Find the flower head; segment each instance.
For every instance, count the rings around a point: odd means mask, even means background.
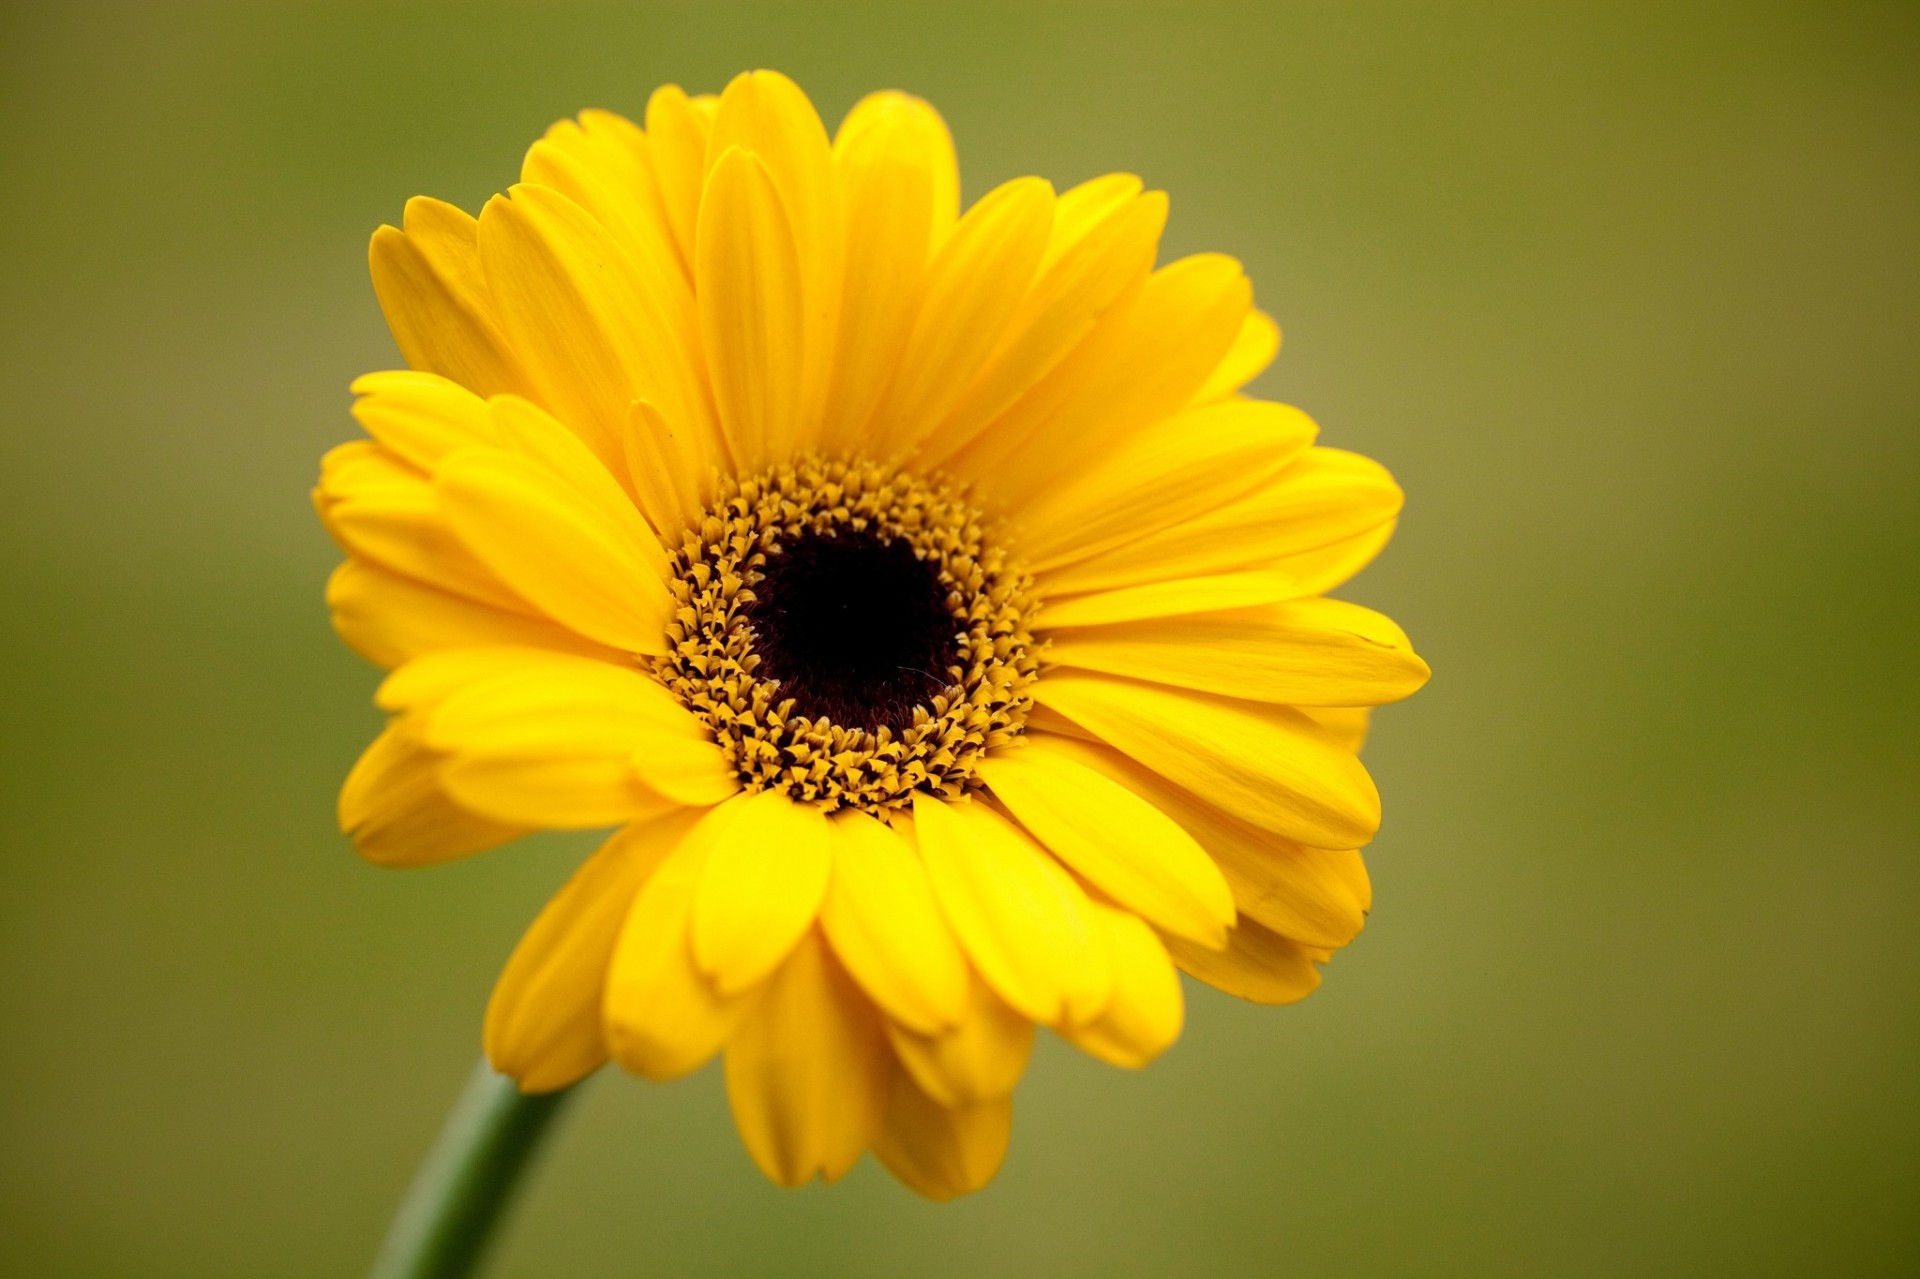
[[[739,1131],[757,1164],[782,1184],[840,1176],[869,1148],[913,1189],[941,1199],[985,1184],[1006,1149],[1011,1097],[1039,1025],[1113,1064],[1141,1067],[1174,1041],[1183,1017],[1177,969],[1249,1000],[1289,1003],[1314,989],[1320,964],[1358,933],[1371,898],[1359,851],[1380,821],[1377,792],[1357,757],[1369,707],[1411,694],[1428,672],[1392,621],[1328,597],[1387,541],[1402,494],[1373,461],[1315,444],[1316,426],[1299,410],[1240,394],[1280,345],[1236,261],[1208,254],[1155,266],[1167,198],[1120,174],[1058,192],[1036,177],[1007,182],[962,211],[951,140],[930,106],[895,92],[865,98],[831,137],[794,83],[764,71],[737,77],[718,98],[655,92],[643,127],[600,111],[555,125],[526,155],[521,182],[475,217],[422,197],[374,237],[370,262],[379,299],[410,370],[360,378],[355,415],[372,437],[331,451],[315,497],[347,557],[328,587],[337,629],[389,674],[377,697],[391,719],[346,780],[341,817],[365,857],[392,866],[446,861],[542,829],[616,828],[533,923],[499,979],[485,1021],[488,1057],[529,1092],[562,1088],[612,1060],[647,1078],[671,1079],[721,1054]]]

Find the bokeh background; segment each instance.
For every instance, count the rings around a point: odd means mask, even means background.
[[[1174,192],[1168,250],[1237,253],[1289,339],[1261,391],[1306,406],[1332,442],[1385,459],[1412,494],[1398,543],[1349,592],[1402,620],[1439,673],[1420,697],[1383,715],[1368,757],[1389,799],[1371,927],[1303,1006],[1261,1010],[1194,988],[1185,1040],[1151,1071],[1127,1075],[1044,1043],[1023,1091],[1011,1159],[987,1192],[945,1208],[917,1202],[869,1161],[835,1189],[779,1192],[757,1175],[732,1135],[717,1070],[670,1088],[599,1078],[563,1130],[499,1257],[502,1276],[1868,1275],[1920,1270],[1920,738],[1914,637],[1920,608],[1920,12],[1908,4],[892,4],[352,5],[9,4],[0,20],[0,338],[4,716],[0,758],[0,1272],[36,1276],[332,1276],[358,1271],[475,1057],[485,993],[520,930],[587,845],[557,838],[426,873],[364,867],[331,827],[334,787],[374,725],[373,674],[330,636],[319,593],[335,557],[305,500],[322,449],[350,435],[349,378],[396,362],[364,273],[367,234],[419,191],[478,208],[549,121],[591,104],[635,113],[663,80],[707,91],[756,64],[799,77],[832,122],[866,89],[903,86],[936,100],[959,137],[968,196],[1029,171],[1064,182],[1127,168]]]

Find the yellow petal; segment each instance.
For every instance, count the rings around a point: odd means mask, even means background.
[[[365,375],[355,380],[351,389],[358,398],[352,408],[353,417],[376,439],[417,468],[428,470],[450,450],[471,445],[500,445],[485,400],[452,381],[436,374],[406,371],[389,371]]]
[[[1036,843],[981,802],[954,803],[917,795],[914,806],[915,827],[928,874],[943,911],[976,969],[1010,1005],[1032,1020],[1052,1025],[1064,1019],[1083,1021],[1096,1017],[1110,990],[1110,973],[1102,941],[1093,933],[1085,893]]]
[[[716,487],[714,461],[695,432],[668,422],[656,407],[643,399],[631,405],[627,438],[628,466],[637,505],[665,544],[676,545],[681,532],[696,525]]]
[[[1234,900],[1218,869],[1190,835],[1143,797],[1083,764],[1056,743],[1037,735],[1023,747],[988,756],[979,766],[979,775],[1018,821],[1068,866],[1119,904],[1142,915],[1157,926],[1207,946],[1222,946],[1234,917]]]
[[[1055,636],[1048,657],[1059,665],[1249,699],[1303,706],[1352,706],[1385,704],[1409,696],[1427,681],[1431,670],[1412,650],[1404,632],[1381,614],[1347,602],[1317,597],[1221,613],[1118,624]]]
[[[842,124],[833,143],[834,167],[851,252],[847,258],[834,374],[821,439],[827,450],[851,450],[863,442],[865,428],[901,354],[918,308],[941,202],[945,201],[945,221],[952,222],[957,175],[951,142],[939,116],[928,104],[898,92],[884,92],[863,98]]]
[[[668,649],[665,629],[674,602],[657,568],[660,546],[629,506],[630,521],[616,521],[599,507],[583,503],[574,489],[544,468],[528,460],[492,450],[467,450],[448,456],[436,470],[434,490],[440,507],[460,540],[502,580],[549,616],[590,638],[627,652],[664,654]]]
[[[892,1065],[876,1011],[834,960],[817,932],[809,931],[768,981],[750,1013],[727,1045],[725,1060],[727,1089],[737,1129],[754,1160],[768,1177],[783,1186],[798,1186],[818,1175],[830,1183],[849,1171],[878,1133],[886,1108]]]
[[[1365,769],[1353,755],[1326,741],[1309,721],[1291,709],[1091,675],[1055,671],[1034,685],[1036,698],[1175,783],[1208,796],[1214,803],[1261,828],[1317,847],[1350,848],[1365,844],[1379,827],[1379,796]]]
[[[1178,1038],[1183,1024],[1183,999],[1177,973],[1162,942],[1138,916],[1094,902],[1095,923],[1104,931],[1114,970],[1114,993],[1102,1017],[1084,1026],[1062,1028],[1062,1036],[1091,1055],[1111,1064],[1132,1070],[1146,1066]]]
[[[1049,633],[1065,628],[1102,626],[1118,623],[1234,609],[1275,602],[1302,594],[1296,581],[1276,570],[1251,570],[1242,572],[1148,584],[1046,601],[1040,616],[1040,630]]]
[[[1177,966],[1184,972],[1227,993],[1259,1004],[1286,1004],[1302,999],[1317,987],[1321,979],[1310,948],[1271,931],[1252,920],[1243,918],[1235,929],[1226,950],[1208,951],[1172,937],[1164,941]]]
[[[532,397],[577,432],[610,471],[619,474],[626,462],[623,438],[632,401],[647,398],[670,420],[717,443],[698,374],[693,303],[685,278],[668,262],[633,256],[582,207],[549,188],[522,184],[489,201],[481,214],[479,243],[488,283],[506,328],[537,391]]]
[[[1404,498],[1399,488],[1377,462],[1337,450],[1315,446],[1262,487],[1218,509],[1102,553],[1040,575],[1043,589],[1053,595],[1115,588],[1254,567],[1272,567],[1300,579],[1285,557],[1316,550],[1379,528],[1397,516]]]
[[[1384,523],[1363,533],[1314,549],[1285,556],[1275,561],[1270,567],[1286,573],[1300,583],[1299,595],[1324,594],[1347,582],[1373,561],[1389,542],[1397,524],[1397,519],[1389,519]]]
[[[333,448],[325,455],[315,501],[323,523],[345,551],[398,574],[505,611],[531,615],[536,611],[475,558],[453,533],[439,507],[428,478],[389,449],[373,441],[356,441]]]
[[[1113,175],[1120,180],[1098,179],[1067,191],[1056,203],[1053,227],[1037,280],[1008,322],[1005,334],[980,374],[922,447],[929,462],[942,461],[970,442],[1059,365],[1091,333],[1098,320],[1140,285],[1151,269],[1168,208],[1164,192],[1139,193],[1140,182],[1129,175]]]
[[[1250,400],[1231,400],[1187,410],[1160,420],[1124,439],[1082,471],[1064,475],[1018,512],[1023,557],[1035,572],[1092,555],[1219,508],[1266,483],[1312,443],[1317,428],[1307,416],[1291,406]]]
[[[586,210],[636,257],[649,257],[678,266],[678,253],[654,171],[647,138],[636,124],[610,112],[589,109],[576,120],[559,120],[529,150],[520,169],[522,182],[553,188]]]
[[[1300,707],[1301,713],[1317,725],[1327,740],[1358,754],[1365,745],[1370,725],[1371,707]]]
[[[376,295],[403,356],[412,368],[442,375],[480,396],[527,390],[527,380],[487,289],[476,245],[477,223],[456,207],[425,197],[409,200],[403,220],[404,232],[385,225],[375,233],[370,248],[370,268]]]
[[[1237,911],[1286,936],[1317,947],[1337,948],[1348,944],[1362,929],[1371,900],[1364,866],[1359,851],[1313,849],[1249,825],[1107,746],[1049,737],[1051,748],[1103,773],[1144,797],[1189,833],[1216,863],[1231,889]]]
[[[615,656],[614,651],[593,643],[548,620],[499,609],[416,581],[367,562],[349,558],[329,578],[326,597],[336,631],[356,651],[379,666],[392,669],[416,657],[449,648],[500,644],[545,647],[608,659]]]
[[[934,1035],[923,1034],[890,1020],[885,1028],[896,1055],[921,1088],[945,1106],[958,1106],[1003,1098],[1013,1093],[1030,1057],[1035,1031],[1034,1024],[997,996],[977,975],[969,975],[966,1008],[958,1025]]]
[[[821,912],[822,929],[838,956],[859,983],[891,1017],[919,1032],[931,1033],[956,1025],[967,1008],[968,971],[957,941],[941,915],[917,852],[900,833],[866,813],[849,809],[830,822],[834,869]]]
[[[962,218],[928,268],[924,294],[894,378],[875,415],[873,429],[880,435],[882,451],[905,446],[925,436],[951,409],[997,345],[1029,287],[1048,239],[1054,203],[1052,188],[1039,178],[1020,178],[1004,184],[978,201]]]
[[[705,157],[711,115],[698,109],[678,85],[667,85],[653,91],[646,110],[646,132],[661,199],[685,277],[691,280],[698,207],[706,170]]]
[[[604,1007],[606,1044],[611,1056],[625,1068],[650,1079],[665,1080],[689,1074],[712,1057],[734,1032],[751,1005],[750,996],[722,996],[694,965],[689,926],[695,891],[714,837],[730,820],[739,801],[709,810],[648,878],[621,927],[608,974]]]
[[[684,812],[624,829],[600,847],[546,905],[515,949],[494,987],[484,1022],[485,1051],[494,1069],[514,1079],[523,1093],[548,1092],[571,1085],[603,1065],[608,1058],[602,1028],[602,1009],[608,972],[621,927],[642,884],[691,829],[698,813]]]
[[[1217,367],[1195,397],[1195,403],[1206,403],[1232,396],[1267,368],[1278,354],[1281,346],[1281,331],[1272,318],[1256,309],[1248,313],[1237,336]]]
[[[803,363],[814,357],[807,348],[801,263],[785,209],[766,165],[753,153],[732,147],[713,165],[702,200],[694,261],[699,317],[718,413],[733,457],[748,471],[789,456],[798,438]]]
[[[782,792],[764,791],[738,805],[736,817],[719,833],[700,883],[694,910],[692,940],[696,962],[724,994],[754,987],[779,964],[816,919],[831,876],[832,858],[826,819],[815,806],[797,804]]]
[[[874,1144],[875,1154],[894,1176],[919,1195],[939,1202],[983,1188],[994,1177],[1003,1162],[1011,1133],[1012,1105],[1010,1097],[958,1107],[943,1106],[922,1092],[905,1073],[896,1071],[882,1129]]]
[[[448,798],[438,783],[438,758],[399,725],[390,725],[374,740],[352,768],[339,796],[338,815],[341,829],[352,837],[358,852],[369,861],[381,866],[406,867],[437,864],[490,848],[527,833],[528,828],[493,821],[461,809]]]

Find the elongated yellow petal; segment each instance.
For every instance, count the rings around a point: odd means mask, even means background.
[[[690,831],[699,814],[688,811],[626,828],[602,845],[548,903],[516,947],[494,987],[484,1022],[484,1048],[494,1069],[514,1079],[523,1093],[540,1093],[567,1087],[600,1067],[607,1060],[602,1013],[607,976],[620,930],[642,884]]]
[[[898,1059],[922,1089],[948,1107],[1008,1097],[1017,1084],[1030,1057],[1035,1033],[1034,1024],[997,996],[985,981],[969,974],[966,1009],[957,1026],[933,1035],[922,1034],[890,1020],[885,1028]]]
[[[1194,398],[1195,403],[1206,403],[1226,398],[1236,393],[1267,368],[1278,354],[1281,346],[1281,330],[1271,317],[1257,310],[1248,313],[1237,336],[1213,373]]]
[[[1344,749],[1359,753],[1365,745],[1370,726],[1371,707],[1299,707],[1301,713],[1316,724],[1326,739]]]
[[[749,472],[790,455],[799,435],[803,364],[814,356],[806,345],[802,268],[792,230],[771,174],[759,156],[736,147],[723,154],[712,168],[702,200],[695,255],[695,273],[701,331],[707,349],[714,395],[732,456]]]
[[[879,439],[870,445],[882,453],[909,445],[926,435],[950,410],[993,351],[1029,287],[1048,239],[1054,201],[1052,188],[1039,178],[1020,178],[1004,184],[981,199],[964,215],[928,268],[924,296],[894,379],[872,420]]]
[[[1224,951],[1210,951],[1175,938],[1165,938],[1165,945],[1180,970],[1229,994],[1257,1003],[1272,1005],[1293,1003],[1311,993],[1322,980],[1309,947],[1272,932],[1253,920],[1242,917]]]
[[[940,1202],[980,1189],[992,1180],[1003,1162],[1011,1133],[1012,1105],[1010,1097],[958,1107],[943,1106],[921,1091],[904,1072],[895,1072],[883,1126],[874,1144],[875,1154],[896,1178],[920,1195]]]
[[[1019,511],[1022,551],[1035,572],[1086,557],[1215,510],[1266,483],[1311,444],[1317,429],[1309,417],[1290,406],[1249,400],[1231,400],[1186,410],[1149,425],[1098,458],[1085,471],[1063,475]]]
[[[1320,598],[1290,601],[1231,612],[1119,624],[1056,636],[1048,656],[1060,665],[1255,700],[1297,705],[1355,706],[1384,704],[1409,696],[1424,684],[1431,673],[1396,625],[1380,614],[1351,603]]]
[[[586,210],[634,256],[675,262],[678,252],[654,170],[648,140],[637,125],[609,111],[588,110],[576,120],[559,120],[529,149],[521,168],[522,182],[553,188]]]
[[[1225,879],[1192,836],[1141,796],[1081,763],[1046,737],[1036,736],[1024,746],[987,757],[978,774],[1018,821],[1068,866],[1119,904],[1144,916],[1157,926],[1209,947],[1223,946],[1234,917],[1234,902]]]
[[[630,254],[591,214],[555,190],[523,184],[488,202],[481,215],[479,245],[489,285],[506,328],[538,392],[530,396],[575,430],[609,469],[618,475],[627,461],[623,437],[632,401],[643,398],[655,404],[667,419],[718,446],[698,374],[693,303],[685,278],[667,261]]]
[[[647,105],[645,124],[650,153],[664,211],[685,277],[691,282],[698,209],[706,170],[705,158],[711,114],[698,109],[679,85],[666,85],[654,91]]]
[[[1037,629],[1050,633],[1064,628],[1105,626],[1111,624],[1242,608],[1292,598],[1303,593],[1293,579],[1278,570],[1252,570],[1208,577],[1186,578],[1045,601]]]
[[[1137,1069],[1146,1066],[1177,1039],[1183,1025],[1184,1005],[1177,972],[1162,942],[1138,916],[1094,902],[1095,923],[1104,932],[1114,971],[1114,994],[1100,1018],[1084,1026],[1062,1028],[1063,1036],[1090,1055],[1119,1067]]]
[[[550,671],[559,671],[562,675],[582,669],[581,657],[545,648],[505,645],[452,648],[421,656],[391,673],[376,690],[375,705],[394,714],[429,709],[458,691],[496,677],[508,677],[527,683]]]
[[[1362,533],[1311,550],[1286,555],[1276,560],[1269,567],[1286,573],[1300,584],[1299,595],[1319,595],[1335,589],[1352,578],[1373,561],[1390,540],[1398,519],[1389,519],[1376,527]]]
[[[439,374],[409,371],[389,371],[360,376],[350,388],[358,398],[352,408],[354,418],[374,437],[412,465],[426,472],[451,449],[474,445],[499,445],[485,399]]]
[[[409,200],[403,219],[404,231],[385,225],[376,232],[369,249],[370,267],[376,295],[402,354],[412,368],[445,376],[479,396],[525,391],[529,384],[489,293],[478,256],[476,220],[455,207],[426,197]]]
[[[915,827],[928,874],[943,911],[976,969],[1009,1004],[1034,1021],[1052,1025],[1065,1019],[1085,1021],[1097,1016],[1110,990],[1110,973],[1102,940],[1093,934],[1084,892],[1038,845],[983,803],[953,803],[917,795],[914,806]]]
[[[723,993],[736,993],[758,984],[780,963],[816,920],[831,875],[832,857],[826,819],[815,806],[797,804],[782,792],[765,791],[746,800],[718,836],[703,873],[694,908],[692,941],[697,963]]]
[[[809,931],[768,981],[750,1013],[727,1045],[725,1060],[727,1089],[737,1129],[754,1160],[770,1180],[796,1187],[818,1175],[830,1183],[848,1172],[878,1133],[886,1108],[893,1066],[877,1013],[833,958],[817,931]]]
[[[1337,948],[1348,944],[1363,926],[1370,902],[1365,869],[1359,851],[1313,849],[1249,825],[1108,746],[1049,736],[1051,748],[1103,773],[1147,799],[1196,839],[1218,866],[1231,889],[1237,911],[1286,936],[1317,947]]]
[[[352,648],[377,665],[391,669],[426,653],[464,646],[508,644],[550,648],[604,658],[615,658],[615,652],[544,619],[502,610],[397,574],[368,562],[349,558],[329,578],[326,597],[336,631]]]
[[[1295,710],[1099,676],[1060,671],[1035,684],[1035,697],[1178,785],[1205,794],[1217,804],[1259,827],[1317,847],[1358,847],[1370,840],[1380,821],[1379,796],[1365,769],[1353,755],[1328,742]]]
[[[625,1068],[650,1079],[665,1080],[688,1074],[710,1059],[732,1035],[753,1002],[749,995],[724,996],[694,967],[689,924],[696,888],[714,838],[727,826],[740,800],[708,811],[646,881],[620,929],[607,978],[604,1007],[606,1044],[611,1056]]]
[[[967,1007],[968,969],[957,942],[941,914],[916,850],[899,833],[866,813],[851,809],[831,821],[834,870],[820,916],[824,933],[847,969],[888,1015],[918,1032],[933,1033],[957,1025]]]
[[[953,152],[943,122],[928,104],[895,91],[863,98],[842,124],[833,143],[834,164],[849,244],[856,247],[847,257],[835,368],[820,440],[828,450],[851,450],[863,444],[865,428],[906,343],[919,303],[935,232],[936,205],[947,200],[946,221],[952,221],[951,199],[957,187]]]
[[[667,421],[658,408],[643,399],[631,405],[626,443],[636,504],[666,545],[675,545],[686,528],[694,527],[717,486],[714,462],[696,433]]]
[[[440,508],[461,541],[497,576],[547,615],[594,640],[631,653],[666,653],[665,627],[674,603],[658,570],[659,545],[630,507],[631,521],[615,521],[599,508],[582,502],[575,490],[538,464],[492,450],[468,450],[448,456],[436,470],[434,491]]]
[[[1398,515],[1404,495],[1382,467],[1368,459],[1333,449],[1315,446],[1264,486],[1218,509],[1102,553],[1039,575],[1046,592],[1064,594],[1115,588],[1254,567],[1272,567],[1300,579],[1308,592],[1315,586],[1285,558],[1326,547],[1380,528]]]
[[[454,804],[438,784],[439,759],[401,726],[389,725],[370,745],[351,770],[339,796],[338,815],[341,829],[352,837],[357,851],[369,861],[382,866],[405,867],[437,864],[488,849],[527,833],[528,828],[489,820]]]

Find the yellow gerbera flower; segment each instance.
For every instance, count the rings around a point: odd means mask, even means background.
[[[650,1079],[682,1076],[723,1051],[733,1114],[752,1158],[781,1184],[839,1177],[869,1148],[914,1190],[939,1199],[978,1188],[997,1170],[1036,1025],[1118,1066],[1141,1067],[1176,1039],[1183,1016],[1177,969],[1244,998],[1276,1004],[1304,997],[1370,906],[1360,849],[1379,826],[1379,796],[1357,757],[1369,707],[1409,695],[1429,673],[1391,620],[1326,596],[1386,542],[1403,497],[1378,464],[1315,444],[1316,426],[1297,409],[1240,395],[1280,345],[1237,261],[1209,253],[1155,267],[1168,199],[1124,174],[1065,190],[1022,177],[959,209],[956,156],[939,115],[898,92],[865,98],[830,139],[805,95],[784,76],[757,71],[713,98],[658,90],[642,127],[602,111],[558,123],[528,151],[520,183],[474,217],[425,197],[373,237],[370,265],[380,302],[410,369],[360,378],[354,414],[371,435],[327,455],[316,503],[348,557],[328,586],[336,626],[354,648],[391,671],[377,698],[393,718],[346,780],[340,817],[365,857],[387,866],[437,863],[541,829],[619,828],[539,915],[499,979],[484,1024],[488,1058],[529,1093],[565,1088],[611,1059]]]

